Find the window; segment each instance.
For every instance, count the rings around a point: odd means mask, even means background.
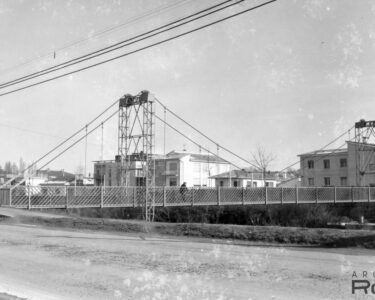
[[[324,177],[324,185],[326,186],[330,186],[331,185],[330,181],[330,177]]]
[[[314,161],[312,160],[308,160],[308,167],[309,169],[313,169],[314,167]]]
[[[136,177],[136,186],[145,186],[146,184],[146,178],[144,177]]]
[[[257,187],[257,182],[253,182],[253,187]]]
[[[234,181],[233,184],[234,187],[238,187],[238,181]]]
[[[347,167],[347,159],[346,158],[342,158],[341,160],[340,158],[340,166],[341,168],[346,167]]]
[[[340,177],[340,185],[343,186],[347,186],[347,177]]]
[[[323,159],[324,169],[329,169],[330,167],[330,160],[326,159],[324,161]]]
[[[224,185],[224,181],[221,180],[220,183],[220,187],[223,187]]]
[[[308,178],[308,185],[310,186],[314,186],[315,185],[314,182],[314,178]]]
[[[168,166],[168,170],[171,171],[177,171],[177,162],[169,162]]]
[[[176,177],[173,177],[169,178],[169,186],[177,186],[177,178]]]

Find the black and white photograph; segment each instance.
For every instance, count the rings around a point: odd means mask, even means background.
[[[375,299],[375,0],[0,0],[0,300],[192,300],[338,300]]]

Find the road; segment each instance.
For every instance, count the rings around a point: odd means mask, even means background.
[[[375,251],[359,249],[327,249],[246,245],[234,245],[232,241],[217,242],[210,240],[143,236],[86,231],[58,230],[23,224],[12,224],[0,223],[0,294],[5,293],[27,299],[49,300],[58,299],[243,299],[368,299],[359,294],[351,295],[351,277],[353,271],[375,270]]]

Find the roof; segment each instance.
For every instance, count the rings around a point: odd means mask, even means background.
[[[49,170],[41,170],[37,171],[37,175],[43,175],[47,177],[49,181],[74,181],[75,179],[75,175],[71,173],[67,172],[63,170],[59,170],[57,171],[47,169]]]
[[[300,156],[310,156],[315,155],[313,156],[325,155],[338,154],[347,153],[347,149],[341,149],[337,148],[339,149],[332,149],[322,150],[318,150],[301,154],[297,155]]]
[[[258,171],[256,172],[251,172],[244,170],[233,170],[229,172],[225,172],[214,176],[209,177],[213,179],[225,178],[242,179],[259,180],[263,180],[263,173]],[[278,179],[277,174],[273,172],[274,173],[266,173],[265,180],[276,180]]]
[[[228,163],[227,161],[221,158],[211,154],[191,153],[183,151],[182,152],[172,151],[165,155],[164,157],[160,156],[159,159],[180,159],[187,156],[190,156],[190,161],[200,162],[215,163]]]
[[[301,178],[299,177],[294,177],[296,178],[292,178],[285,180],[282,181],[276,186],[281,187],[300,187],[301,185]]]
[[[198,162],[217,163],[228,163],[227,161],[215,155],[211,154],[191,153],[183,151],[182,152],[172,151],[165,155],[159,154],[154,154],[153,153],[152,158],[156,160],[165,160],[180,159],[187,156],[190,156],[190,161]],[[103,160],[99,161],[94,161],[95,164],[99,164],[118,163],[114,160]]]

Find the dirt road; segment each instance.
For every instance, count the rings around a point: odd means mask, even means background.
[[[353,271],[375,270],[375,251],[356,249],[333,250],[329,249],[235,245],[230,241],[216,243],[210,240],[196,240],[180,238],[167,238],[84,231],[80,232],[50,229],[24,224],[0,224],[0,292],[29,299],[159,299],[361,299],[363,295],[351,295],[351,277]]]

